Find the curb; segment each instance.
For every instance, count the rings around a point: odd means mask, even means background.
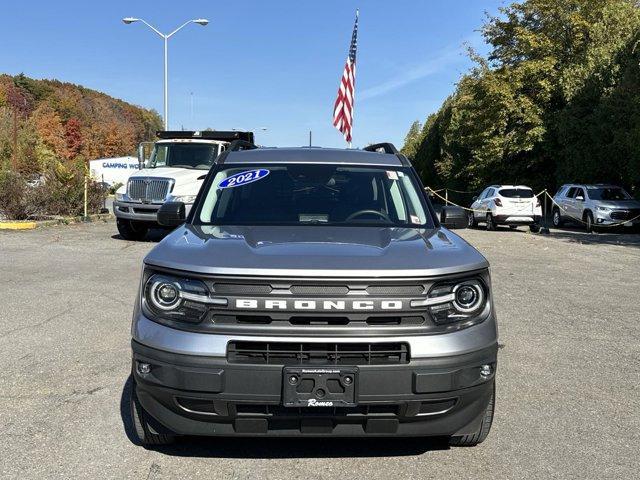
[[[29,230],[37,228],[37,223],[32,221],[0,221],[0,230],[4,229],[7,230]]]
[[[114,215],[109,213],[110,214],[93,214],[86,217],[81,216],[77,217],[64,217],[56,219],[39,221],[0,221],[0,230],[29,230],[46,227],[60,225],[65,225],[84,222],[88,223],[96,221],[107,221],[115,218]]]

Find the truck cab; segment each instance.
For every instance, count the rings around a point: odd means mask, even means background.
[[[158,227],[157,213],[162,204],[168,201],[184,202],[187,214],[193,204],[205,177],[218,155],[225,151],[231,141],[238,140],[253,142],[253,133],[236,131],[157,131],[158,140],[153,145],[149,158],[145,158],[143,143],[138,150],[138,158],[140,165],[140,170],[131,175],[126,184],[117,191],[113,207],[119,233],[126,240],[143,240],[150,228]]]

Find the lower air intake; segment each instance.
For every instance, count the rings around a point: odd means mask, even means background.
[[[409,349],[407,343],[282,343],[260,342],[229,342],[227,352],[228,363],[253,364],[304,365],[372,365],[403,364],[409,362]]]

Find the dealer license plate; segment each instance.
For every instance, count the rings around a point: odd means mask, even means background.
[[[347,407],[356,405],[356,395],[358,379],[358,367],[333,367],[283,367],[283,405],[287,407]]]

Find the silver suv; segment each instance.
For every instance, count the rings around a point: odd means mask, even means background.
[[[553,225],[558,228],[567,221],[584,225],[587,231],[591,232],[601,227],[620,225],[629,228],[640,226],[640,202],[632,198],[623,188],[609,184],[566,184],[561,187],[555,195],[552,216]]]
[[[443,207],[441,225],[410,162],[390,144],[373,145],[364,150],[257,148],[248,142],[236,141],[216,160],[186,220],[184,203],[168,202],[159,209],[158,220],[166,226],[178,227],[146,256],[133,318],[131,412],[137,435],[143,444],[166,444],[179,435],[306,436],[448,436],[454,445],[474,445],[485,440],[493,420],[497,350],[497,329],[488,262],[480,253],[449,229],[466,227],[466,212],[456,207]]]

